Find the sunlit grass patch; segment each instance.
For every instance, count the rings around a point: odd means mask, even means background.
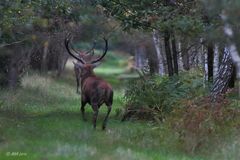
[[[68,105],[75,103],[79,97],[75,92],[71,86],[67,85],[62,85],[55,80],[49,76],[42,76],[38,74],[32,74],[34,75],[25,76],[22,80],[22,87],[14,91],[6,91],[0,95],[3,100],[3,104],[1,108],[4,110],[20,110],[33,113],[46,112],[53,110],[63,109],[65,108],[71,110],[74,108],[70,108],[74,105]]]
[[[65,144],[59,143],[51,154],[50,152],[48,158],[54,157],[53,158],[59,157],[64,158],[81,159],[85,159],[91,157],[95,155],[97,151],[97,148],[93,146],[90,146],[86,144],[81,145]]]
[[[232,139],[226,142],[226,141],[224,142],[217,148],[218,152],[214,153],[212,157],[213,157],[212,159],[229,160],[238,160],[240,156],[240,139],[238,135],[234,136],[233,135]]]
[[[115,67],[110,68],[102,67],[98,67],[100,68],[96,68],[95,70],[97,74],[102,75],[113,75],[120,74],[124,72],[124,69]]]

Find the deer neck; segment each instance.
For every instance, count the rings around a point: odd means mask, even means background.
[[[96,77],[95,73],[93,71],[89,71],[91,72],[88,72],[85,74],[81,76],[81,84],[82,86],[85,82],[87,78],[92,77]]]

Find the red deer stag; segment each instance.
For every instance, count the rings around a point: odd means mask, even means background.
[[[99,110],[100,107],[104,102],[108,108],[108,110],[102,125],[102,126],[103,131],[106,127],[107,122],[109,115],[110,114],[113,100],[113,91],[111,85],[99,77],[94,74],[93,69],[99,65],[101,60],[103,59],[107,52],[108,48],[108,42],[104,37],[105,45],[105,49],[102,55],[98,58],[90,62],[86,62],[83,58],[79,57],[74,53],[72,51],[69,47],[70,39],[71,41],[71,37],[69,34],[65,40],[65,45],[67,50],[70,55],[80,62],[81,63],[76,63],[81,70],[80,74],[81,80],[81,108],[82,116],[83,120],[86,120],[85,115],[85,106],[88,102],[91,105],[94,112],[93,117],[93,124],[94,130],[96,127],[96,123]]]
[[[71,49],[77,54],[78,54],[78,56],[84,60],[84,61],[89,62],[95,57],[94,54],[94,49],[96,45],[95,41],[93,44],[93,46],[90,50],[83,52],[85,51],[76,51],[71,45]],[[74,67],[75,76],[77,85],[76,89],[76,93],[80,94],[79,88],[80,82],[80,78],[81,80],[80,74],[81,70],[79,66],[79,63],[82,63],[78,61],[76,62],[73,61]]]

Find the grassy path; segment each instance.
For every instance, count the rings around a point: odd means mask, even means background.
[[[17,159],[84,159],[100,159],[107,160],[116,159],[122,160],[157,159],[161,160],[174,159],[191,159],[176,153],[168,152],[159,146],[158,141],[159,140],[158,135],[155,131],[151,131],[151,127],[143,123],[132,123],[130,122],[122,123],[115,119],[111,118],[107,131],[101,131],[99,126],[95,132],[92,128],[90,121],[86,122],[82,122],[80,119],[80,114],[74,113],[52,113],[47,115],[21,118],[7,118],[1,116],[1,122],[4,122],[4,133],[1,137],[1,144],[0,159],[9,159],[8,152],[12,153],[17,152],[27,154],[26,156],[18,156]]]
[[[5,155],[9,152],[13,152],[26,153],[26,156],[18,156],[17,159],[84,159],[101,159],[105,160],[117,159],[121,160],[158,159],[160,160],[175,159],[179,160],[184,159],[192,159],[185,156],[174,153],[168,152],[158,144],[158,134],[150,129],[152,128],[143,123],[132,123],[130,122],[122,123],[115,119],[111,118],[107,131],[101,131],[99,126],[95,132],[92,128],[90,122],[81,122],[79,114],[69,113],[56,113],[43,116],[19,118],[14,118],[10,119],[5,117],[1,117],[1,122],[4,122],[4,133],[1,137],[1,144],[0,159],[9,159],[10,157]]]
[[[106,65],[96,71],[113,84],[115,92],[113,108],[106,131],[100,130],[103,118],[106,113],[105,107],[101,108],[97,126],[97,130],[93,130],[91,120],[92,112],[89,106],[87,107],[87,122],[81,121],[79,96],[75,92],[75,83],[72,70],[66,72],[61,79],[57,79],[49,75],[41,76],[37,74],[32,74],[23,78],[22,84],[22,88],[13,93],[9,91],[0,91],[0,97],[2,101],[0,116],[0,159],[27,159],[31,160],[36,159],[46,160],[61,159],[73,159],[86,160],[90,159],[107,160],[179,160],[202,159],[189,157],[183,154],[174,152],[173,149],[164,147],[158,127],[146,122],[126,122],[122,123],[115,115],[117,110],[123,107],[122,96],[123,92],[117,77],[123,70],[119,69],[109,69],[109,65]]]

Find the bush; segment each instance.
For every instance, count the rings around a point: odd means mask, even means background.
[[[211,103],[211,99],[208,97],[203,97],[195,100],[190,100],[183,102],[184,107],[180,109],[181,108],[175,108],[171,114],[167,119],[168,123],[173,130],[173,132],[178,134],[180,146],[188,153],[192,154],[201,151],[207,153],[211,150],[213,151],[222,147],[222,145],[225,141],[225,137],[231,137],[235,133],[239,133],[240,123],[240,110],[235,108],[231,107],[232,102],[227,99],[222,97],[218,99],[215,103]]]
[[[202,76],[201,72],[188,72],[190,73],[184,72],[178,76],[174,76],[170,78],[168,77],[164,77],[156,76],[136,79],[129,81],[126,87],[125,96],[124,95],[126,106],[125,116],[124,114],[123,120],[132,116],[143,119],[143,118],[148,119],[159,121],[163,120],[165,114],[170,113],[173,109],[175,107],[179,106],[182,99],[190,99],[201,96],[206,94],[206,89],[203,88],[203,83]]]

